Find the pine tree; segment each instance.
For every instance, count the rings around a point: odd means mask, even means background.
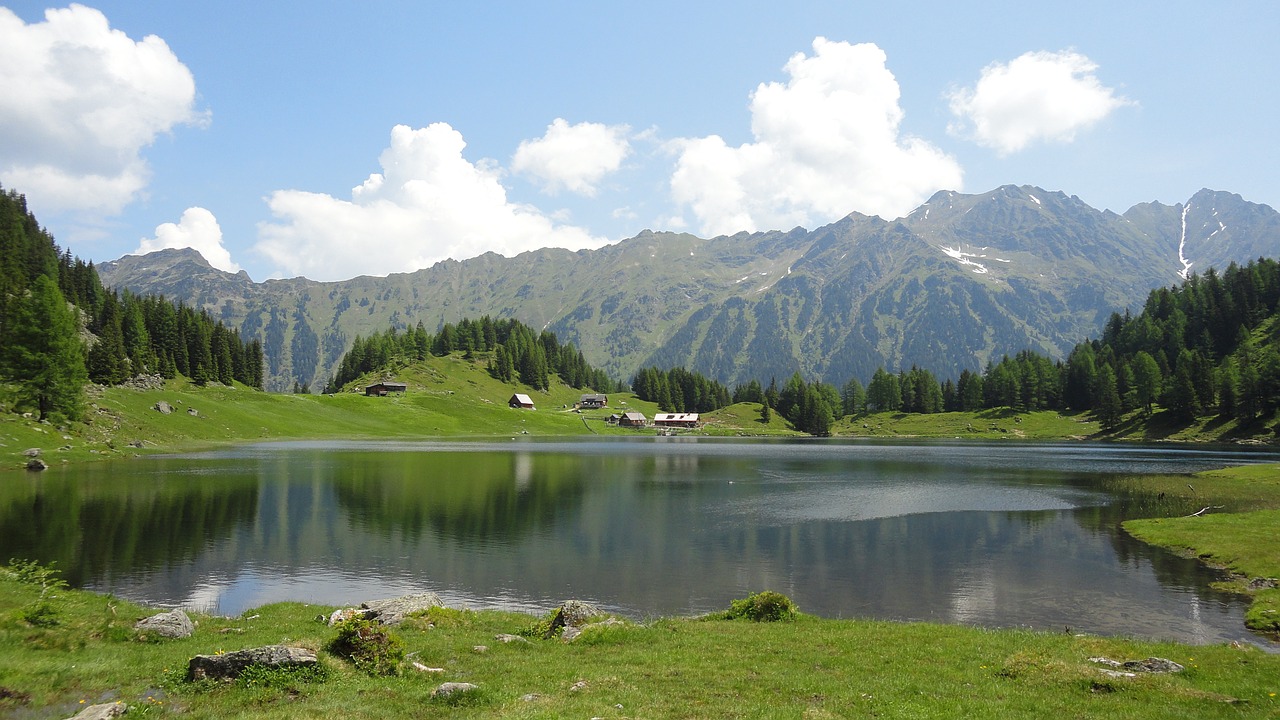
[[[1139,351],[1131,364],[1136,403],[1143,408],[1146,415],[1150,416],[1152,412],[1152,405],[1158,396],[1161,384],[1161,378],[1159,366],[1151,355],[1144,351]]]
[[[1115,373],[1110,365],[1103,364],[1097,374],[1097,391],[1098,401],[1097,414],[1102,427],[1106,430],[1116,429],[1122,418],[1121,402],[1117,386]]]
[[[11,303],[4,345],[0,349],[0,371],[15,385],[20,404],[28,404],[36,409],[41,420],[56,416],[74,420],[82,417],[85,398],[84,389],[87,379],[84,348],[79,336],[79,326],[74,314],[53,280],[46,276],[40,276],[33,282],[27,295]]]
[[[95,382],[107,385],[114,385],[123,382],[129,375],[121,322],[120,307],[113,292],[106,296],[98,322],[98,340],[88,352],[88,376]]]

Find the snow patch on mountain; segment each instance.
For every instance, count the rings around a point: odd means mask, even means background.
[[[1182,265],[1182,269],[1179,273],[1180,277],[1185,280],[1189,276],[1191,267],[1193,263],[1186,258],[1185,252],[1185,248],[1187,236],[1187,217],[1192,205],[1189,203],[1183,207],[1181,218],[1181,236],[1178,251],[1179,261]]]
[[[964,251],[959,248],[953,248],[945,246],[939,246],[939,249],[948,256],[958,261],[961,265],[968,266],[972,266],[972,271],[976,274],[986,274],[990,271],[984,264],[975,261],[970,258],[986,257],[977,254]]]

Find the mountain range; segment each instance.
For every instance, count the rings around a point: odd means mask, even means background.
[[[1092,208],[1077,197],[1029,186],[1004,186],[980,195],[941,191],[903,218],[890,220],[854,213],[825,227],[701,238],[689,234],[649,231],[596,250],[543,249],[508,258],[491,253],[463,261],[449,260],[412,272],[326,283],[299,278],[255,282],[245,273],[233,274],[214,269],[193,249],[164,250],[100,264],[99,274],[107,286],[166,296],[206,310],[245,337],[264,341],[267,389],[323,385],[355,336],[422,323],[430,331],[467,317],[512,317],[577,345],[591,364],[625,380],[645,366],[684,366],[729,384],[793,374],[840,384],[852,376],[866,381],[878,366],[893,370],[918,365],[946,378],[1024,349],[1062,358],[1078,341],[1098,334],[1109,313],[1137,307],[1155,287],[1178,283],[1189,274],[1274,255],[1280,250],[1280,212],[1229,193],[1204,189],[1179,204],[1142,203],[1121,214]]]

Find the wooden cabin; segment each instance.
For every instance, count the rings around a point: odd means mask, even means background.
[[[607,395],[603,394],[583,394],[580,398],[579,403],[579,407],[583,409],[600,409],[607,406]]]
[[[517,393],[512,395],[508,402],[509,407],[516,409],[525,409],[534,410],[536,409],[532,398],[526,394]]]
[[[683,428],[696,428],[699,424],[699,413],[660,413],[655,415],[654,424],[656,427]]]
[[[645,427],[647,423],[646,417],[641,413],[632,411],[622,414],[619,418],[618,423],[620,427]]]
[[[382,397],[392,393],[406,393],[408,384],[392,382],[380,382],[365,387],[365,392],[366,396],[373,396]]]

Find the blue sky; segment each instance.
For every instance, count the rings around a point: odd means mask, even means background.
[[[20,191],[61,245],[95,262],[163,246],[194,245],[216,265],[262,278],[299,275],[325,280],[404,271],[491,251],[509,255],[542,246],[593,247],[651,229],[713,234],[824,225],[854,211],[897,218],[942,188],[981,193],[1003,184],[1035,184],[1120,213],[1139,201],[1183,202],[1202,187],[1239,193],[1248,200],[1280,207],[1279,83],[1280,7],[1273,2],[981,3],[640,3],[617,9],[601,3],[270,2],[140,3],[133,0],[68,6],[21,2],[0,6],[0,185]]]

